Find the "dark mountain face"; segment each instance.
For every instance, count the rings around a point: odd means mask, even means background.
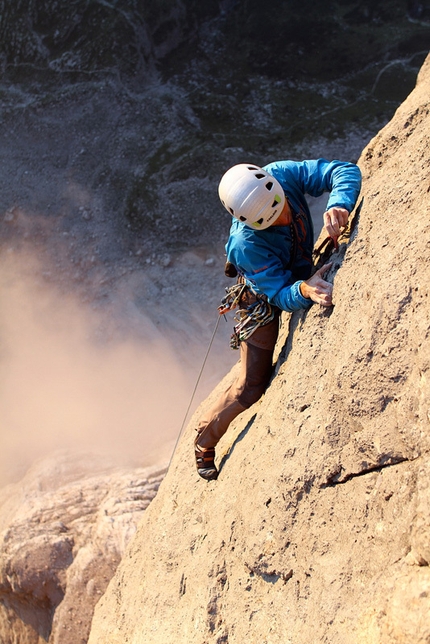
[[[204,2],[205,12],[197,2],[183,3],[177,0],[166,0],[155,3],[140,2],[136,0],[115,0],[108,2],[93,0],[37,0],[10,2],[2,0],[0,7],[1,16],[0,39],[4,62],[8,67],[16,65],[32,65],[42,69],[72,73],[104,72],[114,70],[129,77],[137,76],[142,80],[154,64],[183,42],[187,42],[191,32],[198,31],[198,23],[213,16],[217,7],[217,3]]]
[[[242,70],[278,78],[333,80],[344,74],[354,72],[372,63],[410,55],[429,48],[430,1],[412,0],[394,1],[369,0],[365,2],[328,0],[322,4],[310,0],[276,0],[268,5],[256,0],[208,0],[201,2],[194,0],[164,0],[153,4],[136,0],[115,0],[108,2],[85,0],[37,0],[9,2],[2,0],[0,4],[0,45],[4,65],[10,74],[14,65],[30,65],[71,74],[116,70],[126,76],[144,79],[156,63],[167,77],[175,66],[170,55],[182,66],[206,54],[208,68],[223,62],[228,69],[239,66]],[[217,33],[217,50],[205,51],[207,36],[210,31]]]
[[[275,0],[269,4],[254,0],[160,0],[151,3],[138,0],[15,0],[0,0],[0,43],[2,74],[0,101],[0,140],[8,161],[3,179],[7,207],[25,207],[46,215],[48,203],[52,213],[60,197],[64,202],[66,175],[87,190],[86,203],[68,203],[61,216],[67,232],[76,222],[75,212],[84,206],[92,213],[91,234],[99,257],[135,257],[135,262],[146,262],[155,242],[162,252],[222,242],[229,226],[226,218],[212,216],[220,211],[215,185],[227,167],[245,159],[262,164],[279,157],[342,156],[355,161],[364,145],[390,117],[411,90],[430,43],[430,1],[349,1]],[[114,222],[115,232],[107,253],[100,248],[102,218]],[[24,162],[26,183],[19,178]],[[9,224],[6,238],[14,232]]]

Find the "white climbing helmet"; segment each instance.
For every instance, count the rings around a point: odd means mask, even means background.
[[[220,182],[218,190],[221,202],[230,214],[251,228],[260,230],[268,227],[275,222],[281,213],[285,203],[285,194],[280,184],[275,178],[260,167],[250,164],[238,164],[229,169],[223,176]]]

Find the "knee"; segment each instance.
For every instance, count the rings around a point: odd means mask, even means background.
[[[260,399],[267,387],[269,379],[266,381],[246,386],[242,392],[238,397],[238,402],[246,408],[248,408]]]

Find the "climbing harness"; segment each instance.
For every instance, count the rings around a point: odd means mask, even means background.
[[[218,308],[219,315],[222,315],[235,308],[239,305],[239,303],[247,288],[247,285],[243,282],[239,282],[234,285],[230,287],[226,287],[226,296],[222,299],[221,304]]]
[[[233,333],[230,339],[230,347],[236,350],[240,347],[240,343],[248,339],[258,328],[267,324],[274,319],[275,313],[275,308],[270,305],[266,296],[258,294],[239,277],[239,281],[234,285],[226,288],[226,294],[218,308],[220,315],[236,308],[241,305],[243,300],[246,300],[249,293],[251,301],[245,308],[238,308],[234,318],[237,323],[234,327]]]

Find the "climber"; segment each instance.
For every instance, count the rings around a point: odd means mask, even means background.
[[[240,372],[236,381],[223,393],[210,411],[200,419],[194,444],[198,475],[207,480],[215,480],[219,474],[215,464],[215,447],[233,419],[257,401],[267,388],[273,369],[273,353],[277,338],[281,311],[295,311],[309,308],[314,302],[328,308],[332,303],[332,284],[323,279],[332,264],[326,264],[312,275],[313,225],[305,194],[316,197],[325,192],[330,192],[326,211],[323,216],[325,231],[336,241],[356,203],[361,187],[361,173],[356,164],[318,159],[299,162],[287,161],[274,162],[261,168],[252,164],[238,164],[229,169],[221,179],[218,191],[222,204],[233,218],[229,238],[226,245],[227,257],[226,274],[238,276],[238,284],[228,289],[219,312],[238,305],[239,309],[235,319],[240,320],[232,337],[232,347],[240,346]],[[259,312],[255,317],[256,306]]]

